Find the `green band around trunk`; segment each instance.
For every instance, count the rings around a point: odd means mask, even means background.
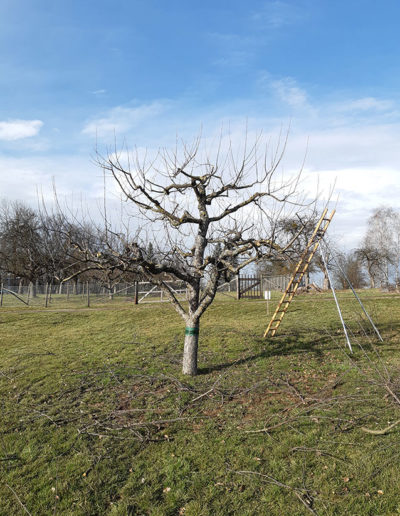
[[[186,327],[185,330],[185,335],[188,336],[198,335],[199,333],[199,327]]]

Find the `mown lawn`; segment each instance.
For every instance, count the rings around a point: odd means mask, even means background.
[[[383,429],[400,418],[400,338],[400,296],[375,292],[362,292],[366,305],[382,333],[385,343],[378,343],[350,292],[339,294],[355,351],[350,357],[331,295],[305,294],[296,297],[277,337],[265,340],[261,337],[268,322],[265,301],[219,298],[202,319],[199,375],[191,379],[180,374],[184,326],[168,304],[134,304],[118,301],[89,310],[70,311],[0,308],[0,514],[137,515],[300,515],[305,514],[348,515],[400,515],[400,424],[383,435],[370,434],[361,429]]]

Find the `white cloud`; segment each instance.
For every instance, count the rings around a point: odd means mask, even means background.
[[[314,109],[311,104],[306,90],[293,78],[288,76],[278,78],[266,70],[263,70],[258,72],[258,78],[256,83],[259,94],[269,99],[273,102],[274,112],[289,107],[293,113],[294,110]]]
[[[275,29],[279,29],[282,27],[295,24],[305,19],[307,15],[304,6],[291,2],[286,2],[278,0],[266,2],[260,10],[253,12],[251,18],[256,22],[262,24],[263,28]]]
[[[191,105],[191,98],[178,101],[158,100],[140,105],[118,106],[88,121],[81,132],[91,137],[98,134],[100,145],[112,144],[115,131],[119,143],[126,135],[129,144],[134,143],[149,150],[149,155],[159,147],[174,148],[177,136],[190,143],[201,132],[210,151],[217,146],[221,127],[230,134],[229,138],[235,151],[243,144],[247,117],[248,141],[252,142],[261,128],[271,139],[271,155],[280,135],[282,145],[289,123],[281,113],[291,114],[289,141],[282,163],[282,172],[289,175],[299,171],[309,142],[305,166],[305,179],[301,186],[313,197],[318,186],[327,194],[336,181],[336,190],[340,197],[334,225],[342,235],[341,242],[350,248],[356,246],[364,231],[366,221],[372,209],[384,203],[400,210],[400,120],[397,101],[376,97],[352,97],[318,102],[291,77],[277,78],[264,72],[257,95],[252,99],[244,99],[200,107]],[[102,197],[102,173],[90,165],[90,145],[86,156],[77,158],[52,156],[49,152],[47,159],[8,159],[0,157],[0,195],[12,198],[35,198],[35,185],[47,186],[51,191],[51,176],[55,175],[58,191],[83,191],[86,198]],[[111,180],[108,185],[110,198],[118,198],[118,190]]]
[[[44,123],[40,120],[26,120],[14,119],[16,120],[0,121],[0,140],[7,141],[13,141],[25,138],[36,136],[39,132]]]
[[[99,90],[95,90],[91,92],[93,95],[98,96],[105,95],[103,94],[107,93],[107,91],[106,89],[97,89]]]
[[[50,203],[54,201],[53,188],[53,179],[58,192],[61,196],[71,196],[72,192],[87,197],[92,197],[94,192],[98,193],[101,187],[102,179],[101,172],[90,161],[90,157],[59,155],[20,157],[9,157],[0,155],[0,197],[20,200],[35,206],[38,200],[38,191]]]
[[[341,103],[339,103],[336,107],[337,110],[342,112],[351,111],[374,111],[381,112],[389,110],[394,107],[394,102],[387,100],[383,100],[372,97],[365,97]]]
[[[307,94],[305,90],[298,86],[296,82],[291,78],[287,77],[282,79],[270,81],[270,85],[271,87],[282,101],[287,104],[293,107],[303,107],[307,105]]]
[[[102,137],[105,136],[111,136],[115,133],[117,135],[122,136],[128,131],[137,127],[141,124],[157,117],[165,113],[168,108],[168,103],[160,101],[154,101],[154,102],[133,107],[118,106],[110,110],[102,117],[87,122],[82,131],[83,134]]]

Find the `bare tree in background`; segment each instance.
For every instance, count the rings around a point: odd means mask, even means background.
[[[382,207],[376,209],[368,220],[367,231],[361,246],[357,251],[359,256],[367,270],[371,287],[377,284],[388,285],[393,279],[398,287],[400,284],[400,214],[391,207]]]
[[[44,256],[42,244],[42,227],[40,218],[34,210],[24,204],[17,202],[11,203],[3,203],[0,210],[0,256],[1,268],[6,272],[23,279],[29,283],[32,295],[36,295],[35,287],[36,281],[40,278],[43,273],[44,265]]]
[[[281,239],[286,239],[286,242],[293,242],[284,256],[280,256],[276,259],[272,259],[262,260],[258,265],[258,271],[262,273],[271,275],[288,274],[292,274],[304,251],[316,227],[319,218],[314,212],[301,217],[283,218],[277,222],[277,227],[281,235]],[[323,289],[326,290],[330,288],[329,276],[319,251],[314,256],[312,261],[304,277],[305,281],[305,287],[308,287],[310,283],[310,274],[314,273],[318,270],[323,273]],[[332,243],[329,241],[329,245],[325,247],[325,258],[329,266],[333,266]],[[281,240],[281,245],[284,245],[285,240]],[[299,236],[293,241],[297,234]],[[327,235],[324,240],[327,241]]]
[[[382,267],[383,263],[382,254],[380,250],[367,243],[364,239],[362,246],[355,251],[360,263],[364,266],[368,276],[370,288],[375,288],[377,283],[382,275]]]
[[[126,152],[114,152],[98,159],[100,166],[115,180],[133,220],[139,226],[134,237],[127,231],[112,231],[110,223],[106,220],[106,236],[112,236],[114,243],[107,243],[103,251],[95,252],[76,241],[74,245],[85,258],[86,268],[106,268],[138,273],[164,291],[186,324],[183,359],[183,374],[193,375],[197,374],[197,361],[200,319],[215,297],[221,278],[228,280],[246,266],[262,258],[281,255],[289,249],[298,234],[281,246],[277,220],[284,215],[290,215],[283,210],[299,210],[302,200],[297,196],[299,173],[289,181],[284,181],[278,170],[286,142],[270,157],[260,137],[250,146],[245,142],[239,155],[229,142],[224,149],[222,137],[211,159],[211,152],[204,151],[199,138],[190,146],[183,144],[177,146],[174,151],[162,150],[152,159],[137,152],[133,156]],[[169,283],[171,279],[183,282],[187,289],[187,303],[180,301]],[[151,240],[152,252],[148,253],[148,245]],[[116,235],[120,243],[115,244]]]
[[[353,251],[345,253],[338,253],[337,260],[340,267],[336,267],[334,273],[335,279],[340,289],[347,289],[349,286],[349,281],[355,289],[363,288],[366,284],[363,268],[357,252]]]
[[[278,227],[285,237],[286,241],[289,242],[293,241],[287,254],[288,262],[287,269],[292,273],[301,257],[314,231],[319,218],[317,215],[309,215],[305,217],[298,216],[290,218],[284,218],[276,222]],[[311,262],[304,276],[305,286],[306,288],[310,283],[310,274],[315,272],[315,260]]]

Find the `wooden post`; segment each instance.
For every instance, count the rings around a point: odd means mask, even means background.
[[[2,281],[1,285],[0,300],[0,306],[3,306],[3,289],[4,285]]]
[[[67,301],[69,301],[69,282],[67,282]]]
[[[88,280],[86,285],[87,291],[87,306],[90,307],[90,293],[89,282]]]
[[[237,278],[237,300],[240,300],[240,276],[238,273]]]
[[[134,294],[134,304],[138,305],[138,281],[135,281]]]
[[[45,306],[47,309],[48,305],[48,297],[49,289],[49,285],[50,284],[46,283],[45,288]]]

